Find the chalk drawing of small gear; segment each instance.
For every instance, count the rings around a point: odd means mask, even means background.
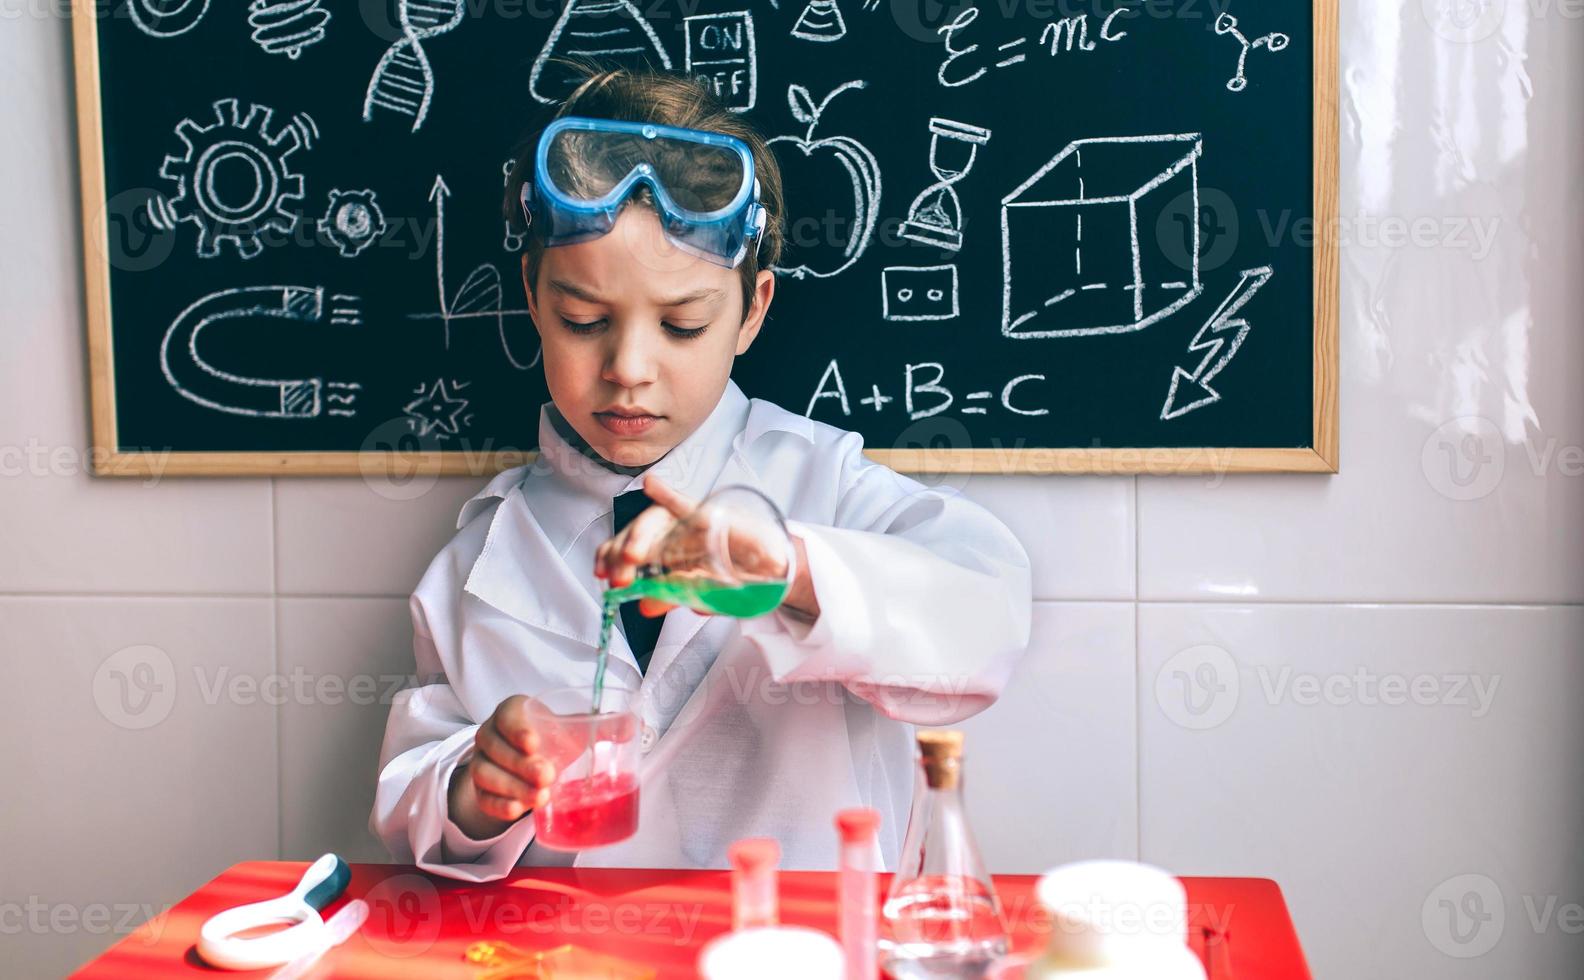
[[[307,113],[300,113],[271,133],[272,108],[251,103],[244,117],[235,98],[214,101],[215,122],[205,125],[184,118],[173,130],[186,148],[182,156],[166,155],[159,175],[176,183],[175,195],[155,198],[148,207],[155,225],[172,229],[178,222],[190,221],[198,228],[197,255],[206,258],[218,257],[222,241],[230,240],[244,260],[257,256],[263,249],[262,235],[288,235],[295,227],[299,216],[287,205],[303,200],[303,177],[290,170],[289,157],[299,149],[309,149],[319,133],[316,125]]]
[[[339,248],[342,257],[353,258],[382,237],[387,227],[373,190],[329,191],[329,203],[324,216],[319,219],[317,225],[319,232]]]

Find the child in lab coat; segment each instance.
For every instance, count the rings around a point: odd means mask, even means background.
[[[927,487],[863,457],[862,437],[745,396],[729,377],[734,358],[749,351],[771,304],[781,243],[781,176],[763,138],[691,79],[617,71],[591,74],[515,168],[508,197],[530,220],[522,272],[552,401],[540,409],[538,460],[500,474],[461,508],[456,537],[435,557],[410,600],[419,685],[394,700],[386,731],[371,826],[395,858],[443,875],[479,881],[498,878],[519,864],[646,867],[724,867],[727,845],[747,835],[778,838],[786,868],[833,868],[837,850],[831,818],[841,807],[874,806],[882,815],[878,859],[894,869],[910,802],[914,771],[911,725],[955,723],[993,703],[1028,641],[1031,605],[1028,556],[1001,522],[951,489]],[[797,553],[795,580],[781,608],[756,620],[711,617],[642,600],[645,619],[628,614],[610,652],[609,682],[637,688],[643,778],[638,832],[618,844],[570,854],[535,845],[532,811],[555,775],[525,714],[526,699],[551,688],[592,684],[603,589],[626,584],[668,526],[713,489],[737,483],[759,489],[785,513]],[[613,119],[648,122],[643,152],[675,140],[692,169],[669,173],[659,152],[612,221],[582,204],[610,187],[589,172],[624,155],[623,133]],[[709,210],[745,174],[755,193],[736,192],[722,221],[660,220]],[[636,501],[648,506],[618,530],[615,515]]]

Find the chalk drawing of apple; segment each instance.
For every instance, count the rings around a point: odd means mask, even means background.
[[[879,165],[871,152],[856,140],[846,136],[827,137],[816,140],[814,134],[821,116],[833,98],[847,90],[866,88],[866,81],[852,81],[839,86],[816,105],[805,87],[794,84],[788,88],[788,101],[793,117],[808,126],[803,136],[781,136],[768,140],[770,144],[791,144],[812,162],[818,154],[822,166],[826,157],[850,178],[852,193],[851,215],[835,215],[842,227],[852,227],[854,231],[840,251],[828,248],[809,260],[816,264],[800,264],[794,267],[775,266],[775,271],[801,279],[809,276],[820,278],[835,276],[850,267],[860,258],[872,240],[879,210],[882,184]],[[840,181],[834,175],[830,182]]]

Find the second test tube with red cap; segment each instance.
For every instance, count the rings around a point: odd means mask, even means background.
[[[852,808],[837,813],[836,825],[840,835],[840,852],[838,898],[840,939],[844,952],[846,977],[850,980],[871,980],[878,975],[877,935],[878,899],[876,888],[876,836],[880,821],[880,814],[872,808]]]

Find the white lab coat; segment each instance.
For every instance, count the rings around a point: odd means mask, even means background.
[[[950,488],[930,488],[864,458],[860,436],[749,398],[731,383],[705,423],[651,469],[695,497],[715,486],[747,483],[773,498],[804,543],[821,612],[813,624],[782,611],[754,620],[701,616],[682,608],[668,613],[646,674],[641,677],[624,637],[614,637],[609,671],[639,687],[643,756],[639,831],[625,842],[571,855],[534,845],[531,815],[490,840],[470,840],[447,816],[447,785],[456,766],[470,758],[475,730],[507,696],[592,682],[603,585],[592,574],[592,549],[611,535],[611,495],[642,482],[596,465],[559,434],[553,404],[541,409],[539,460],[500,474],[461,509],[458,535],[436,556],[410,600],[418,674],[425,683],[396,697],[389,717],[371,826],[396,859],[442,875],[478,881],[500,878],[518,864],[672,868],[725,867],[728,844],[748,835],[778,838],[785,868],[832,869],[838,852],[833,815],[844,806],[873,806],[882,814],[877,856],[887,870],[896,867],[914,779],[912,724],[951,724],[982,710],[997,697],[1030,637],[1031,587],[1027,553],[1001,522]]]

